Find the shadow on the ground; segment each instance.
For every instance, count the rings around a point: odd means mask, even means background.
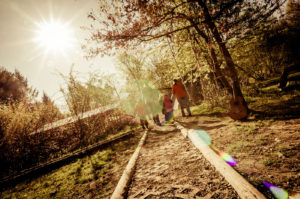
[[[218,120],[209,120],[211,121],[207,120],[202,122],[204,124],[209,124],[221,122]]]
[[[187,128],[200,129],[206,130],[217,129],[225,126],[227,125],[222,124],[211,126],[202,125],[197,122],[198,121],[186,122],[178,121],[183,127]]]
[[[182,124],[184,127],[189,126],[193,126],[198,125],[198,121],[191,121],[185,122],[178,120],[174,120]]]
[[[260,120],[272,119],[277,120],[285,120],[299,118],[300,116],[300,96],[295,96],[287,100],[281,100],[277,102],[269,103],[264,104],[256,107],[253,107],[253,109],[250,109],[250,113],[255,117],[255,120],[259,119]]]
[[[158,134],[163,135],[171,133],[179,132],[179,130],[175,128],[171,130],[165,130],[151,129],[150,133]]]
[[[228,115],[225,113],[218,112],[214,112],[212,113],[208,113],[194,114],[191,116],[190,117],[204,116],[213,117],[223,117]]]

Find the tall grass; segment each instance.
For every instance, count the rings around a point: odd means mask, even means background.
[[[40,109],[30,107],[25,102],[13,105],[1,105],[0,118],[1,137],[0,144],[0,177],[3,177],[12,174],[29,167],[42,163],[87,146],[107,138],[108,135],[111,135],[116,133],[125,126],[131,123],[131,118],[123,114],[117,110],[111,110],[83,119],[77,121],[73,123],[55,128],[43,132],[35,132],[39,129],[48,121],[50,121],[51,112],[47,112],[46,106]]]
[[[51,120],[55,119],[49,109],[48,110],[46,105],[32,106],[34,105],[26,103],[26,101],[21,101],[23,102],[6,105],[1,105],[0,118],[0,128],[1,134],[0,147],[1,171],[5,171],[8,169],[21,169],[25,167],[30,164],[34,160],[33,156],[33,152],[37,150],[36,147],[38,140],[30,138],[29,134],[42,127],[45,123],[49,122],[49,118],[51,117]]]
[[[41,131],[42,127],[46,124],[51,126],[51,123],[62,118],[62,116],[52,103],[30,103],[23,101],[0,105],[0,178],[13,174],[27,168],[40,164],[95,143],[107,138],[109,136],[114,134],[127,125],[132,125],[132,118],[127,116],[118,109],[108,110],[83,119],[79,116],[84,112],[95,108],[104,106],[114,102],[112,93],[108,90],[108,87],[103,88],[95,84],[92,85],[92,90],[86,85],[78,81],[70,73],[70,77],[66,79],[67,90],[61,89],[65,97],[70,112],[77,120],[68,124],[58,126],[54,128],[47,128],[48,130]],[[105,99],[98,98],[105,95]]]

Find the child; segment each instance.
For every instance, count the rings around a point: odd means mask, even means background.
[[[134,115],[138,116],[139,120],[140,118],[140,123],[143,129],[148,129],[149,127],[148,120],[147,122],[146,109],[147,107],[145,103],[144,103],[140,100],[137,104],[134,111]]]
[[[164,95],[163,104],[163,110],[162,112],[165,116],[165,120],[167,123],[170,122],[170,121],[173,117],[173,103],[170,96],[167,94]]]

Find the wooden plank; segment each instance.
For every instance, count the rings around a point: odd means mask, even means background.
[[[73,123],[81,119],[83,119],[99,114],[107,111],[118,107],[119,106],[118,102],[117,104],[110,105],[102,107],[89,111],[82,113],[80,113],[76,116],[72,116],[58,121],[47,124],[33,132],[29,134],[31,136],[35,134],[43,132],[56,128],[72,123]]]
[[[241,198],[244,199],[265,199],[265,196],[261,193],[252,185],[246,180],[236,171],[218,156],[192,129],[187,129],[183,127],[177,122],[175,122],[175,124],[181,131],[184,136],[189,138],[195,146],[197,148],[198,148],[203,155],[216,169],[227,181],[236,191]]]
[[[144,143],[146,139],[148,130],[147,132],[146,130],[145,132],[138,145],[138,146],[133,154],[126,167],[115,189],[111,197],[111,199],[120,199],[127,198],[127,195],[128,187],[132,177],[136,163],[140,150]]]

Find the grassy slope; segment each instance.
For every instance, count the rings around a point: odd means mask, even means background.
[[[41,177],[21,183],[14,187],[6,190],[0,194],[0,198],[69,198],[108,198],[113,191],[123,170],[125,167],[131,155],[134,151],[141,136],[140,132],[138,135],[99,151],[89,156],[79,159],[72,163],[64,166]]]

